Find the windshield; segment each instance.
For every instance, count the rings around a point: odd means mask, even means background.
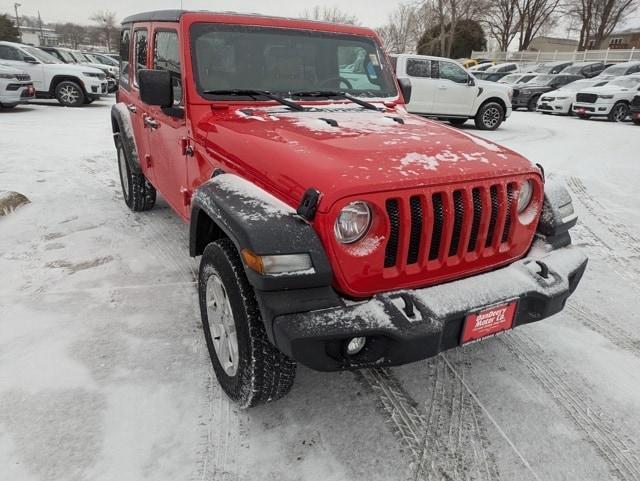
[[[534,81],[537,76],[538,75],[529,74],[531,75],[525,75],[520,78],[517,83],[527,83],[531,81]]]
[[[627,66],[611,66],[603,71],[602,74],[605,75],[624,75],[626,72],[628,68]]]
[[[118,66],[118,62],[113,59],[112,58],[107,56],[99,55],[94,54],[93,57],[95,58],[101,63],[105,65],[114,66]]]
[[[75,61],[67,51],[60,49],[58,49],[57,52],[62,58],[66,63],[75,63]]]
[[[37,48],[26,46],[21,46],[22,49],[30,55],[34,57],[39,61],[45,64],[49,64],[64,63],[53,56]]]
[[[552,81],[555,77],[555,75],[548,74],[544,74],[542,75],[537,75],[530,83],[540,84],[545,85]]]
[[[595,82],[591,80],[579,80],[574,82],[573,82],[566,85],[562,87],[562,90],[573,91],[578,91],[587,88],[592,87],[596,85],[596,82]]]
[[[561,72],[564,74],[580,74],[586,65],[587,64],[576,64],[566,68]]]
[[[506,76],[499,80],[499,83],[515,83],[521,78],[521,74],[511,74]]]
[[[396,97],[397,91],[390,68],[375,42],[367,37],[299,30],[236,26],[200,23],[193,26],[191,30],[192,54],[194,58],[194,73],[199,91],[238,89],[264,90],[283,95],[298,91],[340,90],[356,96],[375,97]]]
[[[90,54],[86,53],[82,53],[83,56],[86,60],[87,61],[91,63],[101,64],[102,62],[99,61],[94,57]]]
[[[607,85],[616,86],[624,88],[633,88],[640,83],[640,77],[627,77],[623,78],[619,78],[612,81]]]

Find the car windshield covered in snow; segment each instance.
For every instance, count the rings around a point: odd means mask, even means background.
[[[562,90],[573,91],[578,91],[582,90],[586,88],[594,87],[598,87],[609,83],[605,81],[594,82],[596,81],[584,79],[586,80],[579,80],[566,85],[562,87]]]
[[[634,88],[640,84],[640,76],[636,77],[637,76],[628,76],[626,77],[618,78],[608,83],[609,86],[614,86],[624,88]]]
[[[612,76],[624,75],[626,74],[629,67],[628,65],[615,65],[607,68],[600,74],[603,75],[614,75]]]
[[[64,63],[59,60],[53,56],[37,48],[29,46],[21,46],[22,49],[30,55],[34,57],[42,63],[47,64]]]
[[[221,98],[216,94],[209,94],[205,92],[236,90],[261,90],[283,95],[298,92],[342,91],[355,96],[384,98],[397,96],[397,92],[391,69],[375,42],[369,37],[309,31],[256,27],[246,27],[202,23],[193,25],[191,31],[192,54],[194,58],[194,74],[199,92],[207,98]]]

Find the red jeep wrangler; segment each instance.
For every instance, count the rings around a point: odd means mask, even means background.
[[[572,245],[568,231],[577,221],[568,192],[560,185],[545,183],[543,170],[514,152],[461,131],[407,113],[404,106],[410,95],[410,84],[397,82],[376,33],[366,28],[308,21],[226,13],[159,11],[130,16],[123,21],[120,86],[111,117],[125,203],[135,212],[153,208],[157,190],[190,227],[190,254],[201,257],[198,286],[203,329],[216,376],[227,395],[245,407],[280,398],[293,386],[296,362],[325,371],[396,365],[432,357],[441,351],[559,313],[582,277],[588,259]]]

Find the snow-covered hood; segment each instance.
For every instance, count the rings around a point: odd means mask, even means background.
[[[26,75],[26,72],[23,71],[12,67],[1,64],[0,65],[0,73],[16,75]]]
[[[606,85],[599,87],[593,87],[582,90],[578,93],[591,93],[601,95],[622,95],[631,94],[632,96],[638,93],[637,88],[630,88],[619,86],[615,86]]]
[[[335,201],[348,195],[431,185],[474,180],[538,171],[528,160],[512,151],[462,131],[407,113],[404,108],[379,112],[368,111],[348,102],[318,107],[306,112],[293,112],[285,108],[215,109],[197,125],[206,131],[207,150],[223,155],[238,171],[257,177],[298,202],[306,189],[314,187]]]
[[[105,74],[102,70],[87,65],[79,64],[51,63],[53,64],[47,64],[45,68],[49,71],[58,72],[62,74],[65,73],[72,73],[70,74],[81,76],[83,72],[88,72]]]

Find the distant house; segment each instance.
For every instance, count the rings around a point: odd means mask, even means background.
[[[530,44],[528,50],[532,51],[547,52],[572,52],[578,49],[578,41],[570,39],[544,36],[538,36],[533,39]]]
[[[35,46],[57,46],[59,42],[59,36],[54,29],[47,28],[20,26],[20,31],[23,43]]]
[[[597,46],[594,39],[590,39],[588,45],[589,49],[627,49],[640,48],[640,28],[632,28],[628,29],[622,30],[613,33],[606,38]]]

